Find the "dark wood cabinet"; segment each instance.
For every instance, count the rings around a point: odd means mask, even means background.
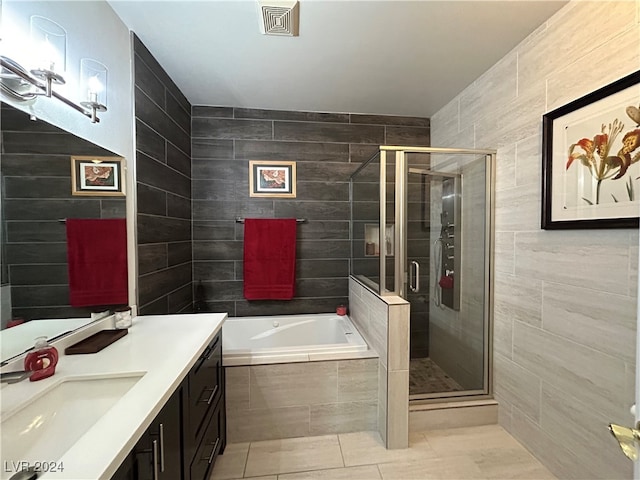
[[[226,435],[224,391],[224,370],[222,364],[221,334],[218,334],[203,353],[187,377],[186,386],[187,392],[184,411],[183,431],[185,460],[184,467],[184,480],[206,480],[218,454],[222,453],[226,445]]]
[[[135,480],[177,480],[181,479],[182,463],[181,417],[182,386],[173,394],[133,449]]]
[[[173,394],[114,475],[111,480],[206,480],[218,455],[222,453],[226,445],[226,421],[224,395],[224,370],[222,366],[221,331],[208,346],[177,390]]]

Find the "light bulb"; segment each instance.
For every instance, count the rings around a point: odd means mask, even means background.
[[[98,103],[98,94],[102,92],[104,88],[97,75],[90,77],[88,81],[88,97],[89,101],[94,103]]]
[[[97,75],[91,76],[88,82],[89,92],[92,93],[101,93],[104,89],[103,85]]]
[[[53,45],[49,40],[49,36],[46,34],[45,39],[41,45],[41,52],[43,63],[42,68],[51,71],[55,71],[55,66],[59,55],[56,49]]]

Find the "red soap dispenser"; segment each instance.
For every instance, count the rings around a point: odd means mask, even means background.
[[[46,337],[42,336],[43,337],[37,337],[35,341],[34,350],[27,355],[24,362],[25,370],[33,372],[30,377],[30,381],[37,381],[52,376],[55,372],[55,368],[58,361],[58,352],[56,348],[48,344]]]

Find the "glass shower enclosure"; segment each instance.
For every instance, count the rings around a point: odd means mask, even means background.
[[[382,146],[376,154],[351,175],[351,215],[352,239],[351,274],[380,295],[398,295],[410,302],[410,400],[415,401],[438,401],[444,398],[486,396],[491,395],[491,340],[493,248],[494,238],[493,217],[495,165],[495,151],[422,147]]]

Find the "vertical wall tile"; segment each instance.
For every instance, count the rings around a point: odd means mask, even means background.
[[[485,73],[471,84],[460,96],[460,128],[464,129],[476,123],[479,119],[491,114],[495,108],[500,108],[514,101],[517,94],[517,55],[509,54],[498,62]]]
[[[460,96],[458,96],[433,115],[431,119],[431,131],[432,145],[438,147],[443,146],[442,141],[443,138],[452,136],[456,134],[460,131],[460,119],[459,115],[460,103]]]
[[[591,473],[590,478],[630,478],[632,474],[632,463],[622,454],[618,445],[602,434],[603,427],[616,420],[603,414],[581,399],[569,396],[564,388],[556,388],[544,384],[541,399],[542,403],[540,425],[543,429],[583,460],[585,466]],[[570,431],[562,425],[568,421],[575,426]],[[631,419],[629,414],[624,420]],[[593,455],[594,451],[598,451],[598,455]]]
[[[538,184],[529,183],[524,185],[502,190],[496,192],[495,224],[497,232],[514,231],[532,231],[538,229],[540,224],[541,198],[540,188]]]
[[[309,362],[307,363],[297,363],[259,366],[251,366],[251,408],[271,408],[289,406],[337,402],[337,362]]]
[[[409,316],[410,305],[408,303],[403,305],[390,305],[388,309],[388,368],[390,372],[409,369],[409,343],[410,339]]]
[[[233,443],[309,436],[309,421],[310,415],[308,406],[287,407],[262,409],[254,409],[238,411],[234,410],[229,411],[227,415],[227,442]]]
[[[511,434],[530,451],[535,452],[535,456],[555,475],[559,478],[592,478],[592,473],[582,460],[571,451],[561,442],[556,440],[554,436],[546,432],[536,423],[518,409],[514,407],[511,423]]]
[[[589,52],[583,52],[575,57],[572,62],[552,72],[547,81],[547,111],[553,110],[636,71],[640,61],[640,33],[636,25],[629,28],[612,39],[610,43],[604,43],[594,50]],[[570,79],[571,73],[578,69],[587,58],[602,58],[599,68],[601,74],[588,69],[572,81]],[[611,43],[616,45],[617,55],[613,56],[606,53],[611,47]]]
[[[546,330],[630,363],[635,363],[635,338],[637,310],[637,298],[596,291],[590,289],[545,282],[542,303],[542,325]]]
[[[387,448],[391,449],[408,448],[408,416],[409,394],[409,373],[407,369],[406,371],[390,371],[388,374],[388,393],[387,416]]]
[[[512,145],[508,145],[498,149],[496,157],[496,178],[495,187],[496,191],[504,190],[515,186],[516,182],[516,148]]]
[[[517,68],[516,97],[505,102],[500,92],[512,91],[513,75],[505,73],[491,81],[491,75],[484,75],[432,117],[432,144],[452,146],[464,141],[460,124],[472,130],[476,147],[498,148],[495,264],[496,268],[494,329],[495,395],[501,405],[500,421],[559,478],[629,478],[630,465],[619,471],[616,456],[594,456],[604,438],[598,436],[608,419],[623,417],[634,393],[632,368],[635,356],[635,303],[637,295],[638,247],[637,229],[621,230],[539,231],[542,148],[541,115],[631,72],[640,59],[640,7],[637,2],[605,2],[569,2],[497,64],[494,69],[510,64]],[[602,58],[599,66],[607,71],[599,75],[594,69],[572,80],[587,59]],[[515,150],[515,172],[500,163],[501,152]],[[597,21],[606,32],[596,38],[582,26]],[[599,424],[598,432],[584,429],[593,424]],[[606,55],[602,52],[621,50],[620,55]],[[609,473],[600,469],[610,465]],[[568,431],[571,439],[562,437]],[[510,184],[514,172],[515,184]],[[436,322],[434,328],[444,327]]]
[[[500,272],[510,274],[515,274],[515,260],[514,256],[515,252],[515,234],[512,232],[495,232],[495,268],[496,272]]]
[[[378,431],[385,446],[388,444],[387,429],[388,384],[388,372],[385,366],[379,361],[378,378]]]
[[[621,408],[627,409],[629,399],[624,398],[619,394],[612,398],[611,392],[625,392],[625,365],[623,361],[555,335],[519,322],[514,322],[514,348],[513,359],[515,363],[557,388],[562,388],[572,395],[582,398],[604,413],[616,414]]]
[[[520,233],[516,234],[515,255],[515,274],[552,282],[580,286],[588,285],[594,289],[615,293],[627,290],[629,253],[628,242],[628,234],[624,231],[608,230],[610,231],[591,231],[587,237],[580,231],[570,231]],[[601,248],[605,244],[608,248]]]
[[[542,281],[509,275],[500,274],[496,276],[495,285],[494,310],[496,314],[514,320],[530,324],[536,326],[541,326],[542,322]]]
[[[375,400],[377,403],[378,387],[378,365],[379,361],[376,357],[372,359],[356,360],[347,360],[338,362],[338,394],[337,398],[338,402],[357,401],[368,401]]]
[[[191,107],[170,78],[138,38],[134,34],[135,100],[136,132],[136,164],[138,203],[139,207],[137,240],[141,251],[144,244],[153,244],[156,249],[163,244],[167,253],[165,265],[147,260],[139,273],[139,300],[129,299],[133,304],[139,301],[142,311],[149,313],[167,314],[188,311],[193,303],[192,286],[191,189]],[[152,248],[145,247],[146,251],[153,252]]]
[[[630,28],[635,22],[634,2],[596,2],[592,4],[583,4],[579,3],[564,12],[560,11],[556,21],[549,22],[548,27],[540,34],[521,44],[518,49],[518,74],[519,90],[546,78],[587,54],[593,54],[594,49],[601,45],[607,44],[611,45],[615,44],[614,37]],[[590,33],[581,27],[586,24],[599,21],[604,33],[595,41]],[[558,45],[563,45],[562,54],[558,54]]]
[[[516,177],[516,185],[520,186],[528,184],[534,184],[539,186],[541,183],[542,161],[542,139],[540,133],[520,141],[516,145],[515,171]]]
[[[310,409],[310,436],[363,431],[372,431],[377,429],[377,400],[371,401],[343,402],[330,404],[311,405]]]
[[[321,114],[306,112],[289,112],[252,109],[235,109],[235,116],[223,108],[198,106],[193,109],[194,116],[192,146],[194,159],[192,167],[194,236],[208,235],[206,225],[226,220],[233,221],[236,217],[261,218],[288,217],[305,218],[306,222],[297,228],[298,241],[296,255],[300,266],[296,297],[298,305],[317,305],[318,313],[326,311],[329,299],[348,296],[344,266],[348,264],[351,249],[347,226],[351,215],[348,199],[348,181],[358,162],[368,159],[384,140],[385,128],[397,135],[423,142],[429,132],[429,119],[378,116],[358,121],[375,120],[374,124],[349,122],[349,114]],[[297,162],[297,199],[254,199],[249,196],[248,174],[249,160],[287,160]],[[213,259],[207,252],[224,239],[207,238],[211,243],[194,246],[198,260]],[[235,298],[235,313],[266,312],[266,306],[253,304],[250,309],[243,298]],[[381,323],[375,323],[376,329],[366,329],[365,336],[376,333],[379,346],[387,335]],[[334,278],[331,289],[320,288],[329,278]],[[342,265],[332,276],[329,271],[332,265]],[[365,214],[375,218],[374,204]],[[323,268],[307,268],[314,263],[324,263]],[[241,228],[234,239],[241,242],[243,238]]]
[[[239,366],[237,367],[225,367],[225,385],[226,405],[227,411],[234,410],[248,410],[250,407],[250,366]]]
[[[540,379],[517,364],[499,354],[494,354],[494,381],[496,388],[500,393],[501,399],[503,399],[510,405],[514,405],[536,422],[540,420],[540,407],[542,383]]]

